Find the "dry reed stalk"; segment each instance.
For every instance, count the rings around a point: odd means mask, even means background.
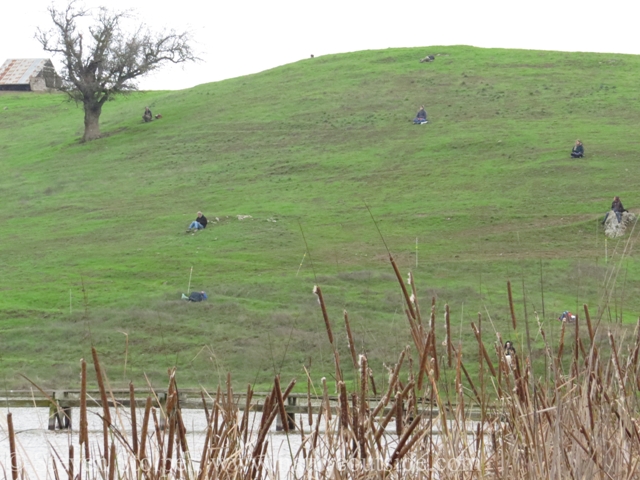
[[[439,380],[440,373],[436,341],[435,330],[431,330],[431,350],[433,367],[435,379]]]
[[[576,377],[577,375],[577,363],[579,360],[579,352],[580,354],[579,345],[579,321],[578,316],[576,313],[575,325],[574,348],[574,363],[575,363],[574,367],[576,370]]]
[[[397,279],[404,297],[410,316],[411,320],[416,320],[416,315],[405,285],[396,263],[392,255],[389,253],[389,259]]]
[[[477,403],[480,404],[482,403],[480,396],[476,388],[474,383],[471,378],[463,363],[460,358],[459,363],[460,367],[466,378],[476,398]],[[458,351],[452,346],[454,354],[458,355]],[[461,351],[462,347],[459,344],[460,354],[459,353],[461,359]]]
[[[132,436],[132,446],[134,455],[137,456],[138,454],[138,436],[137,432],[136,409],[136,405],[134,385],[130,381],[129,385],[130,403],[131,420]]]
[[[429,332],[428,336],[427,336],[421,357],[419,368],[417,386],[418,384],[418,390],[422,392],[424,374],[428,364],[429,356],[428,354],[429,348],[430,339],[432,335],[432,332]]]
[[[266,442],[265,444],[266,437],[271,425],[275,419],[277,414],[277,409],[273,409],[269,414],[263,428],[259,431],[253,451],[252,456],[250,474],[251,478],[259,477],[258,473],[262,468],[262,459],[264,455],[263,451],[266,447]],[[264,411],[262,415],[266,415]]]
[[[289,424],[288,417],[286,412],[281,389],[279,376],[277,375],[274,380],[274,391],[276,395],[276,399],[280,417],[284,431],[288,434],[289,432]]]
[[[380,439],[384,433],[386,427],[391,420],[391,419],[395,417],[397,410],[395,402],[392,408],[391,407],[385,416],[379,424],[377,431],[374,435],[374,439],[377,443]]]
[[[556,360],[557,368],[560,370],[562,366],[562,355],[564,347],[565,326],[565,322],[562,322],[558,349]]]
[[[308,416],[307,420],[310,427],[313,426],[313,415],[311,399],[311,378],[309,372],[305,366],[303,366],[304,371],[307,378],[307,416]],[[301,426],[302,429],[302,423]]]
[[[114,480],[117,462],[116,453],[115,443],[113,441],[111,444],[109,457],[110,459],[108,466],[108,480]]]
[[[464,415],[464,393],[463,389],[461,376],[462,366],[462,353],[460,348],[456,357],[456,365],[455,388],[457,396],[459,412],[463,418]]]
[[[452,368],[452,359],[453,353],[451,336],[450,315],[450,308],[448,304],[445,304],[445,327],[446,335],[447,357],[447,364],[448,368]]]
[[[413,432],[415,430],[422,420],[420,416],[417,416],[410,425],[402,435],[391,457],[389,464],[393,467],[397,461],[401,460],[404,455],[409,450],[404,450],[405,445]],[[404,451],[404,454],[400,453]]]
[[[178,409],[176,413],[177,415],[177,433],[179,437],[180,443],[180,447],[185,457],[185,459],[189,460],[190,454],[186,437],[186,428],[183,421],[182,414],[182,410]]]
[[[300,429],[299,427],[301,437],[300,442],[300,448],[299,453],[300,451],[302,452],[303,460],[306,461],[307,457],[306,445],[306,441],[304,429],[304,419],[302,415],[300,415]]]
[[[103,453],[106,464],[109,465],[109,445],[108,430],[111,423],[110,409],[109,408],[106,391],[104,384],[103,375],[100,365],[96,349],[92,346],[92,355],[102,404],[103,412],[103,441],[104,451]]]
[[[408,277],[408,282],[412,290],[412,294],[410,298],[414,306],[416,315],[416,320],[419,326],[422,326],[422,322],[421,317],[417,293],[413,276],[411,272],[409,272]]]
[[[631,373],[637,375],[636,371],[638,367],[638,360],[640,349],[640,316],[637,321],[635,330],[636,336],[635,343],[629,362],[629,366],[627,369],[627,374]]]
[[[349,411],[346,387],[343,381],[338,383],[339,397],[339,401],[340,425],[342,430],[349,430],[350,421],[349,420]]]
[[[68,447],[68,480],[74,480],[74,449],[73,444],[69,444]]]
[[[369,372],[367,359],[365,355],[360,355],[360,392],[359,405],[361,410],[365,411],[369,411],[367,399],[368,391],[368,372]]]
[[[197,480],[203,480],[209,467],[209,446],[213,432],[211,424],[208,422],[205,436],[205,440],[202,451],[200,461],[200,470],[197,477]]]
[[[211,423],[210,422],[210,415],[208,407],[205,396],[205,391],[201,389],[200,393],[202,402],[203,409],[204,411],[207,424]]]
[[[327,422],[330,422],[332,417],[331,412],[331,408],[328,393],[326,378],[324,376],[321,380],[322,385],[323,389],[323,402],[326,419]]]
[[[591,344],[593,344],[595,334],[593,329],[591,320],[588,307],[586,304],[583,304],[583,307],[587,324],[588,331]]]
[[[218,423],[220,411],[220,405],[222,401],[221,398],[222,397],[220,385],[218,385],[212,413],[213,419],[214,434],[217,435],[218,433]]]
[[[403,430],[403,421],[404,413],[403,402],[403,398],[402,393],[398,392],[395,399],[395,414],[396,434],[398,437],[402,436]]]
[[[332,347],[334,357],[336,380],[337,382],[342,380],[342,375],[341,371],[339,353],[337,348],[334,342],[334,338],[332,333],[331,324],[328,315],[322,292],[320,287],[316,285],[313,289],[313,293],[317,296],[320,304],[325,326],[330,343]]]
[[[57,470],[57,466],[54,458],[52,456],[52,467],[54,472],[54,476],[55,480],[60,480],[60,478]],[[15,478],[12,480],[16,480]]]
[[[615,341],[612,334],[610,330],[607,333],[609,341],[611,348],[611,355],[617,379],[619,383],[620,387],[624,392],[625,389],[624,378],[618,357],[618,353]]]
[[[158,463],[156,471],[157,472],[157,476],[161,476],[161,472],[164,464],[164,438],[162,434],[157,415],[155,407],[151,411],[155,429],[156,443],[156,447],[158,455]]]
[[[359,445],[361,440],[358,434],[359,434],[360,412],[358,406],[358,394],[355,392],[351,392],[351,403],[350,428],[353,436],[355,440],[354,441],[355,445]],[[346,393],[346,387],[345,390]]]
[[[410,331],[415,346],[417,351],[422,355],[422,342],[423,334],[413,318],[411,317],[411,313],[405,308],[405,313],[407,317],[409,323]]]
[[[435,296],[432,300],[432,304],[430,313],[429,330],[435,333],[435,322],[436,324],[435,315]]]
[[[245,406],[241,423],[241,432],[244,444],[247,442],[248,434],[249,416],[251,409],[251,402],[253,395],[253,389],[249,383],[247,386],[247,390],[245,402]]]
[[[136,464],[139,473],[140,471],[140,466],[144,464],[146,458],[146,447],[150,414],[152,406],[152,399],[149,395],[146,400],[145,409],[143,419],[140,442],[138,452],[138,458]]]
[[[513,297],[512,293],[511,282],[509,281],[507,282],[508,296],[508,300],[509,304],[513,330],[516,330],[517,326],[516,318],[515,313],[513,301]]]
[[[320,304],[323,317],[325,324],[325,326],[330,344],[333,345],[334,341],[330,322],[322,294],[321,288],[316,285],[313,290],[313,292],[318,298],[319,304]]]
[[[8,412],[7,415],[7,422],[9,442],[10,450],[11,470],[12,480],[18,480],[18,472],[16,450],[15,438],[15,434],[13,424],[12,413]]]
[[[86,363],[83,358],[81,361],[81,381],[80,404],[80,421],[79,442],[81,449],[81,455],[82,453],[82,447],[84,444],[84,456],[86,461],[90,461],[90,453],[88,433],[87,405],[86,401],[87,393],[87,374]]]
[[[312,441],[312,451],[316,449],[319,436],[319,431],[322,417],[324,408],[321,405],[321,408],[319,409],[316,421],[316,425],[314,431]]]
[[[374,377],[372,370],[369,367],[368,372],[369,379],[371,386],[371,388],[373,392],[374,396],[377,396],[378,395]]]
[[[233,392],[231,380],[231,373],[227,372],[226,386],[227,388],[227,409],[230,414],[232,410],[234,403],[233,396]]]
[[[254,479],[261,467],[261,462],[258,469],[254,468],[261,456],[263,451],[263,447],[266,448],[265,439],[270,428],[278,413],[277,403],[273,407],[270,412],[265,412],[263,409],[263,416],[268,415],[267,419],[263,424],[261,429],[259,430],[256,442],[253,450],[251,462],[252,467],[251,470],[251,475]],[[295,385],[296,381],[292,380],[287,387],[282,395],[283,403],[288,396]],[[275,397],[275,392],[271,394]],[[272,403],[277,401],[275,399]]]
[[[166,450],[164,471],[166,475],[170,472],[173,459],[173,450],[175,434],[176,424],[175,415],[172,413],[167,419],[169,430],[167,441],[167,445]]]
[[[497,374],[486,349],[481,339],[481,334],[479,330],[476,326],[474,322],[471,322],[471,327],[479,346],[480,352],[482,357],[486,363],[493,377],[497,377]]]
[[[407,350],[405,348],[401,353],[395,367],[389,380],[389,385],[387,390],[378,404],[372,413],[372,417],[376,417],[380,411],[387,405],[391,398],[394,392],[395,387],[398,380],[399,373],[404,360],[405,355]]]
[[[353,364],[354,370],[357,371],[358,367],[357,357],[356,355],[354,339],[352,333],[348,317],[348,314],[346,310],[343,310],[343,315],[345,323],[345,326],[347,334],[348,344]]]

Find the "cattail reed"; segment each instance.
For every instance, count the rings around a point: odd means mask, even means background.
[[[413,305],[411,301],[404,282],[401,275],[393,256],[389,253],[389,259],[401,289],[409,314],[409,315],[412,320],[416,320],[416,316]]]
[[[14,430],[13,423],[12,413],[7,413],[7,421],[8,431],[10,450],[11,468],[12,480],[18,480],[18,472],[16,451],[15,438],[15,434]]]
[[[289,434],[289,420],[285,408],[280,385],[279,376],[276,376],[274,382],[275,383],[274,387],[274,391],[276,395],[276,399],[280,417],[283,427],[284,431]]]
[[[448,368],[452,368],[452,361],[453,353],[451,336],[450,315],[450,309],[448,304],[445,304],[445,327],[447,354],[447,364]]]
[[[88,431],[87,406],[86,400],[87,396],[87,374],[86,363],[83,358],[81,361],[81,381],[80,404],[80,421],[79,442],[81,449],[84,444],[84,454],[86,462],[90,460],[90,453]],[[80,454],[82,455],[82,450]]]
[[[316,285],[313,289],[313,293],[317,296],[321,309],[330,345],[334,345],[334,341],[330,322],[322,294],[321,288]]]
[[[512,292],[511,283],[509,280],[507,283],[508,295],[508,299],[512,323],[513,330],[516,330],[517,326],[516,317],[514,307],[513,297]]]
[[[136,464],[137,469],[139,472],[141,464],[143,464],[146,458],[146,445],[147,439],[150,414],[152,407],[152,398],[149,396],[146,401],[141,433],[139,449],[138,450],[138,458]]]
[[[92,355],[100,394],[103,410],[103,444],[104,448],[103,453],[106,464],[109,465],[109,439],[108,430],[111,423],[111,418],[103,376],[100,365],[96,349],[92,346]]]
[[[358,364],[356,355],[354,339],[352,333],[349,322],[348,315],[347,311],[345,309],[343,312],[346,330],[347,334],[348,344],[352,359],[354,370],[357,371],[358,369]]]
[[[67,471],[68,475],[68,480],[74,480],[74,449],[73,444],[69,444],[68,449],[68,467]]]
[[[313,424],[313,412],[311,398],[311,378],[309,373],[305,366],[304,368],[307,379],[307,405],[308,425],[311,427]]]
[[[132,434],[132,447],[134,455],[137,456],[138,454],[138,436],[137,432],[136,409],[135,392],[134,388],[133,383],[129,383],[130,403],[131,420]]]

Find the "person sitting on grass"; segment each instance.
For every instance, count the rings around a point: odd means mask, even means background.
[[[424,108],[424,106],[421,106],[416,115],[416,116],[413,121],[414,124],[424,124],[428,123],[427,120],[427,114]]]
[[[583,158],[584,154],[584,148],[582,142],[578,139],[575,144],[571,152],[571,157],[574,158]]]
[[[149,107],[145,107],[145,111],[142,118],[143,118],[144,122],[151,122],[153,118],[153,115]]]
[[[607,220],[609,213],[614,212],[619,224],[622,218],[622,213],[628,211],[624,207],[620,200],[619,196],[615,196],[612,203],[611,207],[611,211],[607,212],[602,222],[603,225]]]
[[[187,234],[193,231],[195,231],[206,228],[208,222],[206,217],[203,215],[201,211],[197,212],[197,217],[189,226],[187,230]]]
[[[207,295],[204,291],[198,292],[193,291],[195,292],[191,292],[189,296],[188,296],[183,293],[181,299],[186,300],[193,302],[200,302],[205,300],[209,297]]]

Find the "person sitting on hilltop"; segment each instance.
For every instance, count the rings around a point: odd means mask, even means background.
[[[619,196],[615,196],[612,203],[611,207],[611,211],[607,212],[602,222],[603,225],[607,220],[609,213],[614,212],[619,224],[622,218],[622,213],[627,212],[620,200]]]
[[[189,226],[187,230],[187,234],[193,231],[195,231],[206,228],[208,222],[207,218],[203,215],[201,211],[197,212],[197,217]]]
[[[571,152],[571,157],[574,158],[583,158],[584,154],[584,148],[582,142],[578,139],[575,144]]]
[[[148,122],[152,121],[153,117],[153,115],[149,107],[145,107],[145,111],[142,117],[144,121],[144,122]]]
[[[427,114],[424,108],[424,106],[421,106],[416,115],[416,116],[413,121],[414,124],[424,124],[428,123],[427,120]]]

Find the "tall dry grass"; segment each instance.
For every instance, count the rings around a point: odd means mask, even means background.
[[[574,322],[572,342],[563,324],[559,345],[553,350],[540,323],[537,330],[543,340],[547,371],[539,379],[533,374],[531,356],[503,350],[500,333],[497,342],[488,350],[481,315],[471,325],[477,344],[477,356],[463,358],[461,345],[452,344],[449,321],[449,307],[445,308],[445,340],[436,340],[435,301],[431,305],[428,323],[423,323],[412,276],[406,285],[394,261],[390,259],[405,300],[405,313],[413,344],[400,351],[385,390],[378,396],[372,383],[373,376],[365,355],[357,357],[346,311],[344,317],[352,366],[358,378],[350,392],[345,382],[330,320],[320,288],[315,288],[329,340],[333,348],[337,383],[337,401],[331,398],[324,378],[318,395],[306,371],[307,412],[289,432],[286,402],[295,384],[294,379],[284,388],[278,375],[261,405],[262,413],[254,426],[248,417],[258,406],[251,385],[243,396],[234,394],[230,375],[214,394],[202,393],[203,415],[206,419],[203,448],[192,452],[183,420],[175,369],[169,372],[166,404],[151,390],[141,416],[136,412],[135,389],[130,385],[130,408],[114,403],[96,349],[91,352],[103,407],[101,439],[91,444],[87,430],[87,367],[82,360],[79,445],[65,453],[55,452],[51,478],[79,479],[176,480],[291,478],[380,479],[629,479],[640,478],[640,439],[637,391],[640,387],[638,361],[640,354],[640,321],[632,341],[622,347],[616,334],[592,323],[588,308],[584,306],[584,320]],[[299,447],[290,452],[291,466],[282,470],[269,456],[273,427],[278,416],[288,437],[299,436]],[[15,450],[15,438],[10,413],[8,419],[12,465],[3,466],[13,480],[27,477]],[[507,288],[513,327],[517,327],[510,283]],[[478,377],[473,379],[464,363],[477,363]],[[455,379],[450,382],[439,377],[446,364]]]

